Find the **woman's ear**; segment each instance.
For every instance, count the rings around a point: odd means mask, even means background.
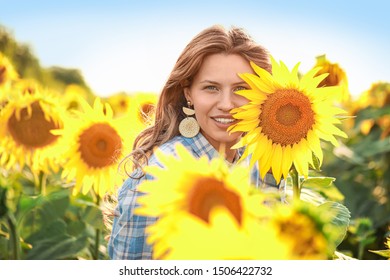
[[[192,104],[190,91],[189,87],[186,87],[182,90],[184,91],[184,95],[187,101],[190,101]]]

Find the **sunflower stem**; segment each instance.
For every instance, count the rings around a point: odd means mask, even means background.
[[[7,215],[7,221],[9,226],[10,232],[10,240],[12,248],[12,254],[13,252],[12,259],[16,260],[20,259],[20,247],[21,249],[19,235],[17,230],[15,217],[14,217],[12,213],[8,212]]]
[[[298,171],[293,167],[290,171],[290,174],[292,178],[293,190],[293,200],[295,201],[299,201],[300,199],[300,193],[301,191],[299,177]]]
[[[93,253],[94,260],[98,260],[99,258],[99,253],[100,239],[101,231],[100,229],[96,229],[95,234],[95,246],[94,255]],[[99,207],[100,203],[100,198],[98,194],[96,197],[96,202],[95,202],[98,207]]]

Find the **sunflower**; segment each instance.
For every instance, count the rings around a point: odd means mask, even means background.
[[[68,111],[69,110],[80,110],[81,108],[80,101],[81,103],[80,99],[83,99],[88,101],[88,95],[85,89],[78,85],[74,84],[70,84],[68,85],[67,85],[64,91],[64,103]]]
[[[262,205],[263,197],[250,186],[248,172],[246,168],[238,166],[230,170],[222,158],[213,159],[210,163],[207,157],[195,158],[181,145],[176,145],[176,156],[163,154],[159,149],[155,151],[156,156],[165,167],[152,166],[146,167],[145,171],[156,179],[154,180],[144,181],[137,190],[145,194],[137,198],[140,207],[136,209],[136,213],[141,215],[159,218],[158,222],[147,229],[149,236],[147,241],[154,246],[154,258],[160,258],[173,249],[173,242],[177,233],[179,216],[185,216],[195,224],[201,224],[205,227],[210,227],[213,219],[213,209],[220,206],[227,214],[224,219],[230,221],[229,226],[235,225],[243,231],[245,231],[250,220],[265,215],[269,210]]]
[[[315,76],[318,76],[325,73],[329,73],[329,75],[319,83],[318,87],[329,86],[340,86],[341,90],[340,95],[338,99],[343,102],[349,101],[351,96],[348,87],[348,81],[347,76],[344,70],[336,63],[331,63],[326,57],[326,55],[316,56],[316,65],[312,68],[321,67],[321,68]]]
[[[51,129],[59,129],[63,127],[64,110],[60,105],[55,97],[46,92],[45,93],[36,91],[33,95],[20,93],[19,96],[14,96],[10,99],[1,112],[0,119],[0,161],[1,165],[8,169],[15,167],[23,168],[27,164],[34,171],[42,171],[47,173],[51,171],[58,171],[58,167],[59,162],[56,157],[59,146],[59,141],[58,136],[51,134]]]
[[[133,138],[129,130],[128,124],[114,119],[111,107],[107,104],[103,105],[100,100],[100,98],[96,98],[92,108],[85,100],[80,99],[83,111],[78,111],[75,117],[68,117],[65,128],[53,131],[54,134],[63,136],[63,148],[62,153],[66,161],[63,166],[62,177],[70,181],[75,180],[75,186],[73,190],[74,196],[80,192],[84,194],[93,189],[100,198],[108,191],[112,191],[121,178],[116,176],[118,164],[118,160],[128,152]]]
[[[155,107],[157,103],[158,96],[154,93],[142,92],[137,92],[132,95],[130,105],[129,107],[130,113],[135,115],[135,117],[141,126],[144,127],[150,125],[154,119]]]
[[[132,97],[124,92],[121,92],[116,94],[112,95],[107,98],[106,97],[106,102],[109,103],[113,110],[115,116],[121,116],[129,113],[130,107],[130,105],[132,101]]]
[[[171,241],[170,250],[161,257],[167,260],[265,260],[277,260],[288,259],[290,255],[290,248],[288,243],[280,240],[277,236],[275,230],[266,223],[262,223],[250,218],[245,226],[239,225],[229,211],[224,207],[213,207],[210,213],[210,219],[209,223],[205,223],[201,220],[193,218],[187,215],[175,215],[174,220],[170,221],[175,227]],[[156,233],[158,229],[156,224]]]
[[[289,171],[293,165],[299,173],[307,177],[309,164],[313,165],[312,152],[319,160],[321,166],[323,155],[320,143],[321,139],[329,141],[334,145],[338,145],[335,135],[346,137],[345,133],[334,125],[341,122],[335,115],[346,112],[332,104],[332,98],[339,93],[338,87],[324,87],[318,88],[318,84],[322,81],[327,74],[313,77],[321,68],[312,69],[299,80],[298,75],[298,63],[290,73],[283,61],[278,64],[272,57],[272,74],[252,63],[250,63],[257,75],[247,73],[239,75],[252,88],[245,90],[241,90],[236,93],[247,98],[249,102],[241,107],[232,110],[233,117],[240,121],[228,128],[230,132],[240,131],[246,133],[233,148],[246,147],[241,160],[251,155],[251,166],[258,160],[261,176],[264,177],[271,169],[275,179],[279,182],[282,176],[286,179]]]
[[[319,208],[311,204],[303,202],[298,203],[300,204],[289,205],[283,204],[279,204],[274,209],[273,215],[270,221],[270,227],[274,228],[279,239],[289,245],[289,250],[290,254],[289,259],[304,259],[308,260],[313,259],[328,259],[333,255],[335,248],[332,248],[332,239],[336,230],[331,223],[329,213],[326,213]]]

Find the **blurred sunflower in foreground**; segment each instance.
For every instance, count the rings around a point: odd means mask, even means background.
[[[217,205],[210,210],[211,220],[207,223],[184,214],[162,220],[164,222],[174,224],[175,228],[170,235],[174,237],[170,242],[171,247],[163,257],[163,259],[173,259],[225,260],[262,260],[323,260],[332,259],[336,247],[332,245],[334,236],[330,232],[336,228],[330,224],[327,215],[312,205],[305,203],[290,205],[279,204],[274,205],[273,210],[257,220],[251,219],[245,227],[241,227],[231,216],[229,211]],[[155,229],[156,233],[159,227],[157,224]]]
[[[278,204],[277,207],[273,208],[274,212],[270,219],[270,226],[275,229],[277,237],[288,245],[290,254],[289,258],[293,259],[312,260],[331,259],[339,242],[344,238],[344,233],[343,229],[339,229],[336,224],[332,224],[332,217],[337,216],[332,207],[332,203],[323,204],[321,207],[317,207],[312,204],[300,201],[299,203],[294,203],[294,205]]]
[[[248,220],[245,225],[239,225],[229,211],[223,206],[215,205],[210,211],[210,219],[207,224],[203,221],[187,215],[178,214],[175,218],[169,217],[161,221],[175,225],[174,230],[168,235],[171,237],[169,249],[161,257],[161,259],[172,260],[283,260],[290,259],[290,246],[278,238],[274,229],[267,223],[262,223],[252,219]],[[158,226],[154,227],[157,233]]]
[[[145,167],[146,173],[153,176],[156,180],[146,181],[139,186],[138,191],[146,194],[138,197],[139,208],[135,210],[137,214],[146,216],[159,218],[156,223],[148,227],[148,243],[153,244],[154,259],[198,259],[231,258],[235,259],[244,258],[264,258],[264,251],[261,247],[267,245],[260,239],[254,242],[251,238],[252,248],[247,238],[255,234],[260,227],[257,223],[257,218],[267,215],[269,209],[262,205],[263,196],[249,185],[249,176],[246,168],[238,167],[230,170],[222,159],[218,158],[210,162],[206,156],[196,160],[182,145],[176,146],[177,158],[171,155],[165,155],[160,150],[156,150],[155,155],[165,167],[153,166]],[[268,239],[269,244],[277,248],[281,247]],[[233,242],[236,246],[226,246],[228,240]],[[203,251],[199,249],[208,247],[216,249]],[[226,236],[226,229],[232,229]],[[270,232],[266,236],[273,236]],[[176,176],[171,176],[173,171]],[[186,245],[182,246],[183,241]]]
[[[346,113],[342,109],[334,106],[333,100],[339,93],[339,87],[318,87],[319,83],[328,75],[326,74],[315,76],[321,68],[319,67],[311,70],[299,79],[298,74],[298,63],[290,72],[283,62],[277,63],[272,57],[272,74],[252,63],[252,67],[257,75],[248,73],[240,74],[241,78],[248,83],[251,89],[238,91],[235,93],[245,97],[250,101],[246,105],[232,110],[233,117],[240,121],[229,128],[229,132],[241,131],[246,133],[233,148],[247,147],[241,159],[251,156],[251,165],[258,161],[262,178],[270,169],[278,183],[283,175],[285,179],[293,165],[300,175],[308,176],[309,164],[313,166],[313,154],[317,157],[321,166],[323,155],[320,143],[321,139],[329,141],[334,145],[338,145],[335,136],[348,137],[345,133],[334,125],[341,123],[336,115]]]
[[[107,104],[103,105],[98,97],[96,98],[92,108],[85,100],[81,99],[82,111],[75,111],[75,115],[67,118],[66,125],[63,129],[52,131],[56,135],[60,135],[63,137],[62,148],[62,154],[65,160],[63,166],[62,177],[70,181],[75,180],[75,186],[73,190],[74,195],[80,192],[86,194],[92,189],[98,197],[104,196],[106,192],[112,191],[121,178],[117,176],[118,160],[126,155],[131,147],[132,135],[130,130],[131,124],[126,120],[118,119],[114,119],[111,107]]]
[[[58,171],[60,162],[57,157],[59,146],[59,140],[58,136],[51,133],[51,129],[59,129],[63,127],[64,111],[55,97],[46,92],[37,91],[33,94],[28,94],[20,93],[18,96],[14,95],[8,102],[2,110],[0,116],[0,162],[6,169],[19,168],[23,168],[26,164],[34,171],[42,171],[46,173],[53,171]]]
[[[142,194],[137,199],[139,206],[136,210],[135,214],[156,218],[156,222],[148,226],[146,230],[148,235],[147,242],[153,247],[153,259],[187,260],[192,259],[210,260],[235,259],[248,260],[271,259],[275,260],[290,259],[331,259],[335,250],[334,239],[339,238],[336,234],[341,233],[332,223],[332,217],[336,216],[330,207],[323,206],[319,207],[302,202],[291,205],[282,204],[279,195],[261,193],[249,184],[248,169],[242,166],[228,167],[222,158],[214,158],[210,163],[206,157],[197,159],[181,145],[176,145],[176,155],[167,155],[156,149],[156,156],[163,166],[147,166],[144,171],[155,179],[142,182],[137,190]]]

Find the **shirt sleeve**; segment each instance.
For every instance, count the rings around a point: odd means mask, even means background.
[[[155,223],[156,218],[142,216],[134,214],[134,209],[138,206],[136,198],[143,194],[137,191],[137,186],[144,180],[149,179],[144,177],[137,179],[129,178],[125,181],[118,194],[118,202],[115,213],[112,230],[108,244],[108,253],[110,258],[116,260],[121,259],[123,260],[130,259],[134,260],[139,259],[152,259],[152,250],[150,245],[146,241],[147,236],[146,235],[145,230],[148,225]]]
[[[115,213],[111,234],[107,246],[108,254],[111,259],[122,260],[137,260],[141,259],[143,260],[152,259],[152,247],[146,241],[147,237],[146,228],[156,222],[158,218],[142,216],[134,214],[134,210],[138,207],[137,198],[144,194],[136,190],[137,186],[145,180],[152,180],[155,178],[148,174],[138,179],[128,178],[118,192],[118,201]],[[160,149],[165,153],[175,155],[174,145],[169,144],[161,145]],[[153,154],[149,160],[149,165],[155,165],[163,168],[163,166]],[[138,175],[139,171],[134,171]]]

